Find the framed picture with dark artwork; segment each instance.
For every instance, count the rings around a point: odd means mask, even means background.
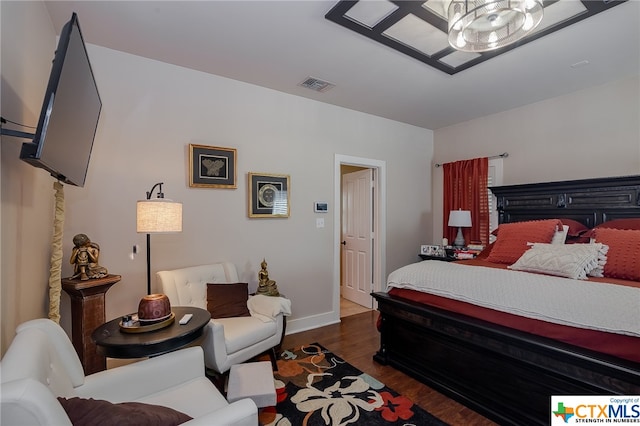
[[[274,218],[289,217],[290,211],[290,180],[289,175],[254,173],[248,173],[249,195],[248,205],[250,218]]]
[[[221,188],[234,189],[237,187],[236,182],[236,169],[237,153],[236,149],[202,145],[190,144],[189,149],[190,156],[189,161],[190,167],[189,176],[190,174],[189,187]]]

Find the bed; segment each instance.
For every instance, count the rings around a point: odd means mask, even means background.
[[[622,229],[640,221],[640,176],[617,177],[494,187],[500,224],[496,245],[472,261],[444,262],[433,260],[422,261],[416,268],[428,267],[435,270],[430,278],[439,290],[426,292],[415,290],[403,267],[389,274],[391,289],[373,294],[378,304],[381,344],[373,359],[403,371],[501,424],[550,424],[552,395],[640,395],[640,281],[639,254],[621,250],[609,238],[620,238],[608,226],[623,223]],[[525,227],[534,222],[560,221],[582,229],[567,237],[566,243],[575,242],[575,249],[562,244],[552,250],[592,250],[584,243],[597,236],[594,242],[611,241],[611,251],[597,254],[598,265],[586,268],[592,276],[584,276],[583,269],[576,279],[572,268],[570,276],[511,269],[515,263],[503,262],[495,268],[500,274],[509,277],[519,274],[531,280],[517,283],[522,299],[538,299],[538,307],[531,309],[515,298],[512,311],[494,306],[492,297],[477,300],[466,297],[451,298],[464,279],[456,271],[475,267],[478,278],[484,273],[494,276],[486,262],[496,260],[494,250],[509,227]],[[563,299],[568,311],[575,310],[579,317],[564,318],[563,310],[547,311],[547,305],[563,305],[557,301]],[[557,293],[554,287],[547,287],[547,279],[562,287],[568,287],[569,296]],[[509,283],[492,294],[498,298],[519,280],[508,278]],[[612,276],[616,262],[627,268],[622,275]],[[550,249],[549,240],[530,249]],[[585,319],[598,319],[598,324],[583,324]],[[409,281],[408,285],[395,286],[394,281]],[[566,227],[556,225],[554,236]],[[422,273],[410,268],[409,277]],[[587,292],[592,294],[590,301],[584,296]],[[626,261],[613,260],[626,256]]]

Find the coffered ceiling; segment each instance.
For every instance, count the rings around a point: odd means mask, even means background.
[[[56,31],[60,30],[73,11],[77,11],[85,42],[229,78],[430,129],[435,129],[631,76],[640,75],[640,1],[630,0],[451,75],[424,62],[337,24],[324,17],[339,3],[335,1],[46,1],[46,6]],[[567,3],[567,7],[578,6],[579,0],[559,0],[550,3]],[[307,80],[312,89],[300,84]],[[609,3],[605,0],[589,0],[594,2]]]
[[[543,2],[544,18],[533,31],[517,42],[495,50],[483,52],[465,52],[459,51],[450,46],[448,38],[447,6],[452,0],[393,1],[341,0],[325,15],[328,19],[371,39],[397,50],[449,74],[454,74],[566,27],[615,6],[623,4],[626,0],[610,1],[595,1],[591,0],[569,1],[547,0]]]

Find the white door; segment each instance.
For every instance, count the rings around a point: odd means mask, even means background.
[[[341,291],[344,298],[371,309],[373,301],[370,295],[372,288],[372,266],[373,220],[372,216],[373,208],[372,196],[373,188],[372,169],[367,169],[346,174],[342,178],[342,256],[342,264]]]

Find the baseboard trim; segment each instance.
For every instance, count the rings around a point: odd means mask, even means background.
[[[291,320],[287,319],[286,330],[286,335],[293,334],[318,328],[324,326],[340,323],[339,312],[335,312],[330,312]]]

